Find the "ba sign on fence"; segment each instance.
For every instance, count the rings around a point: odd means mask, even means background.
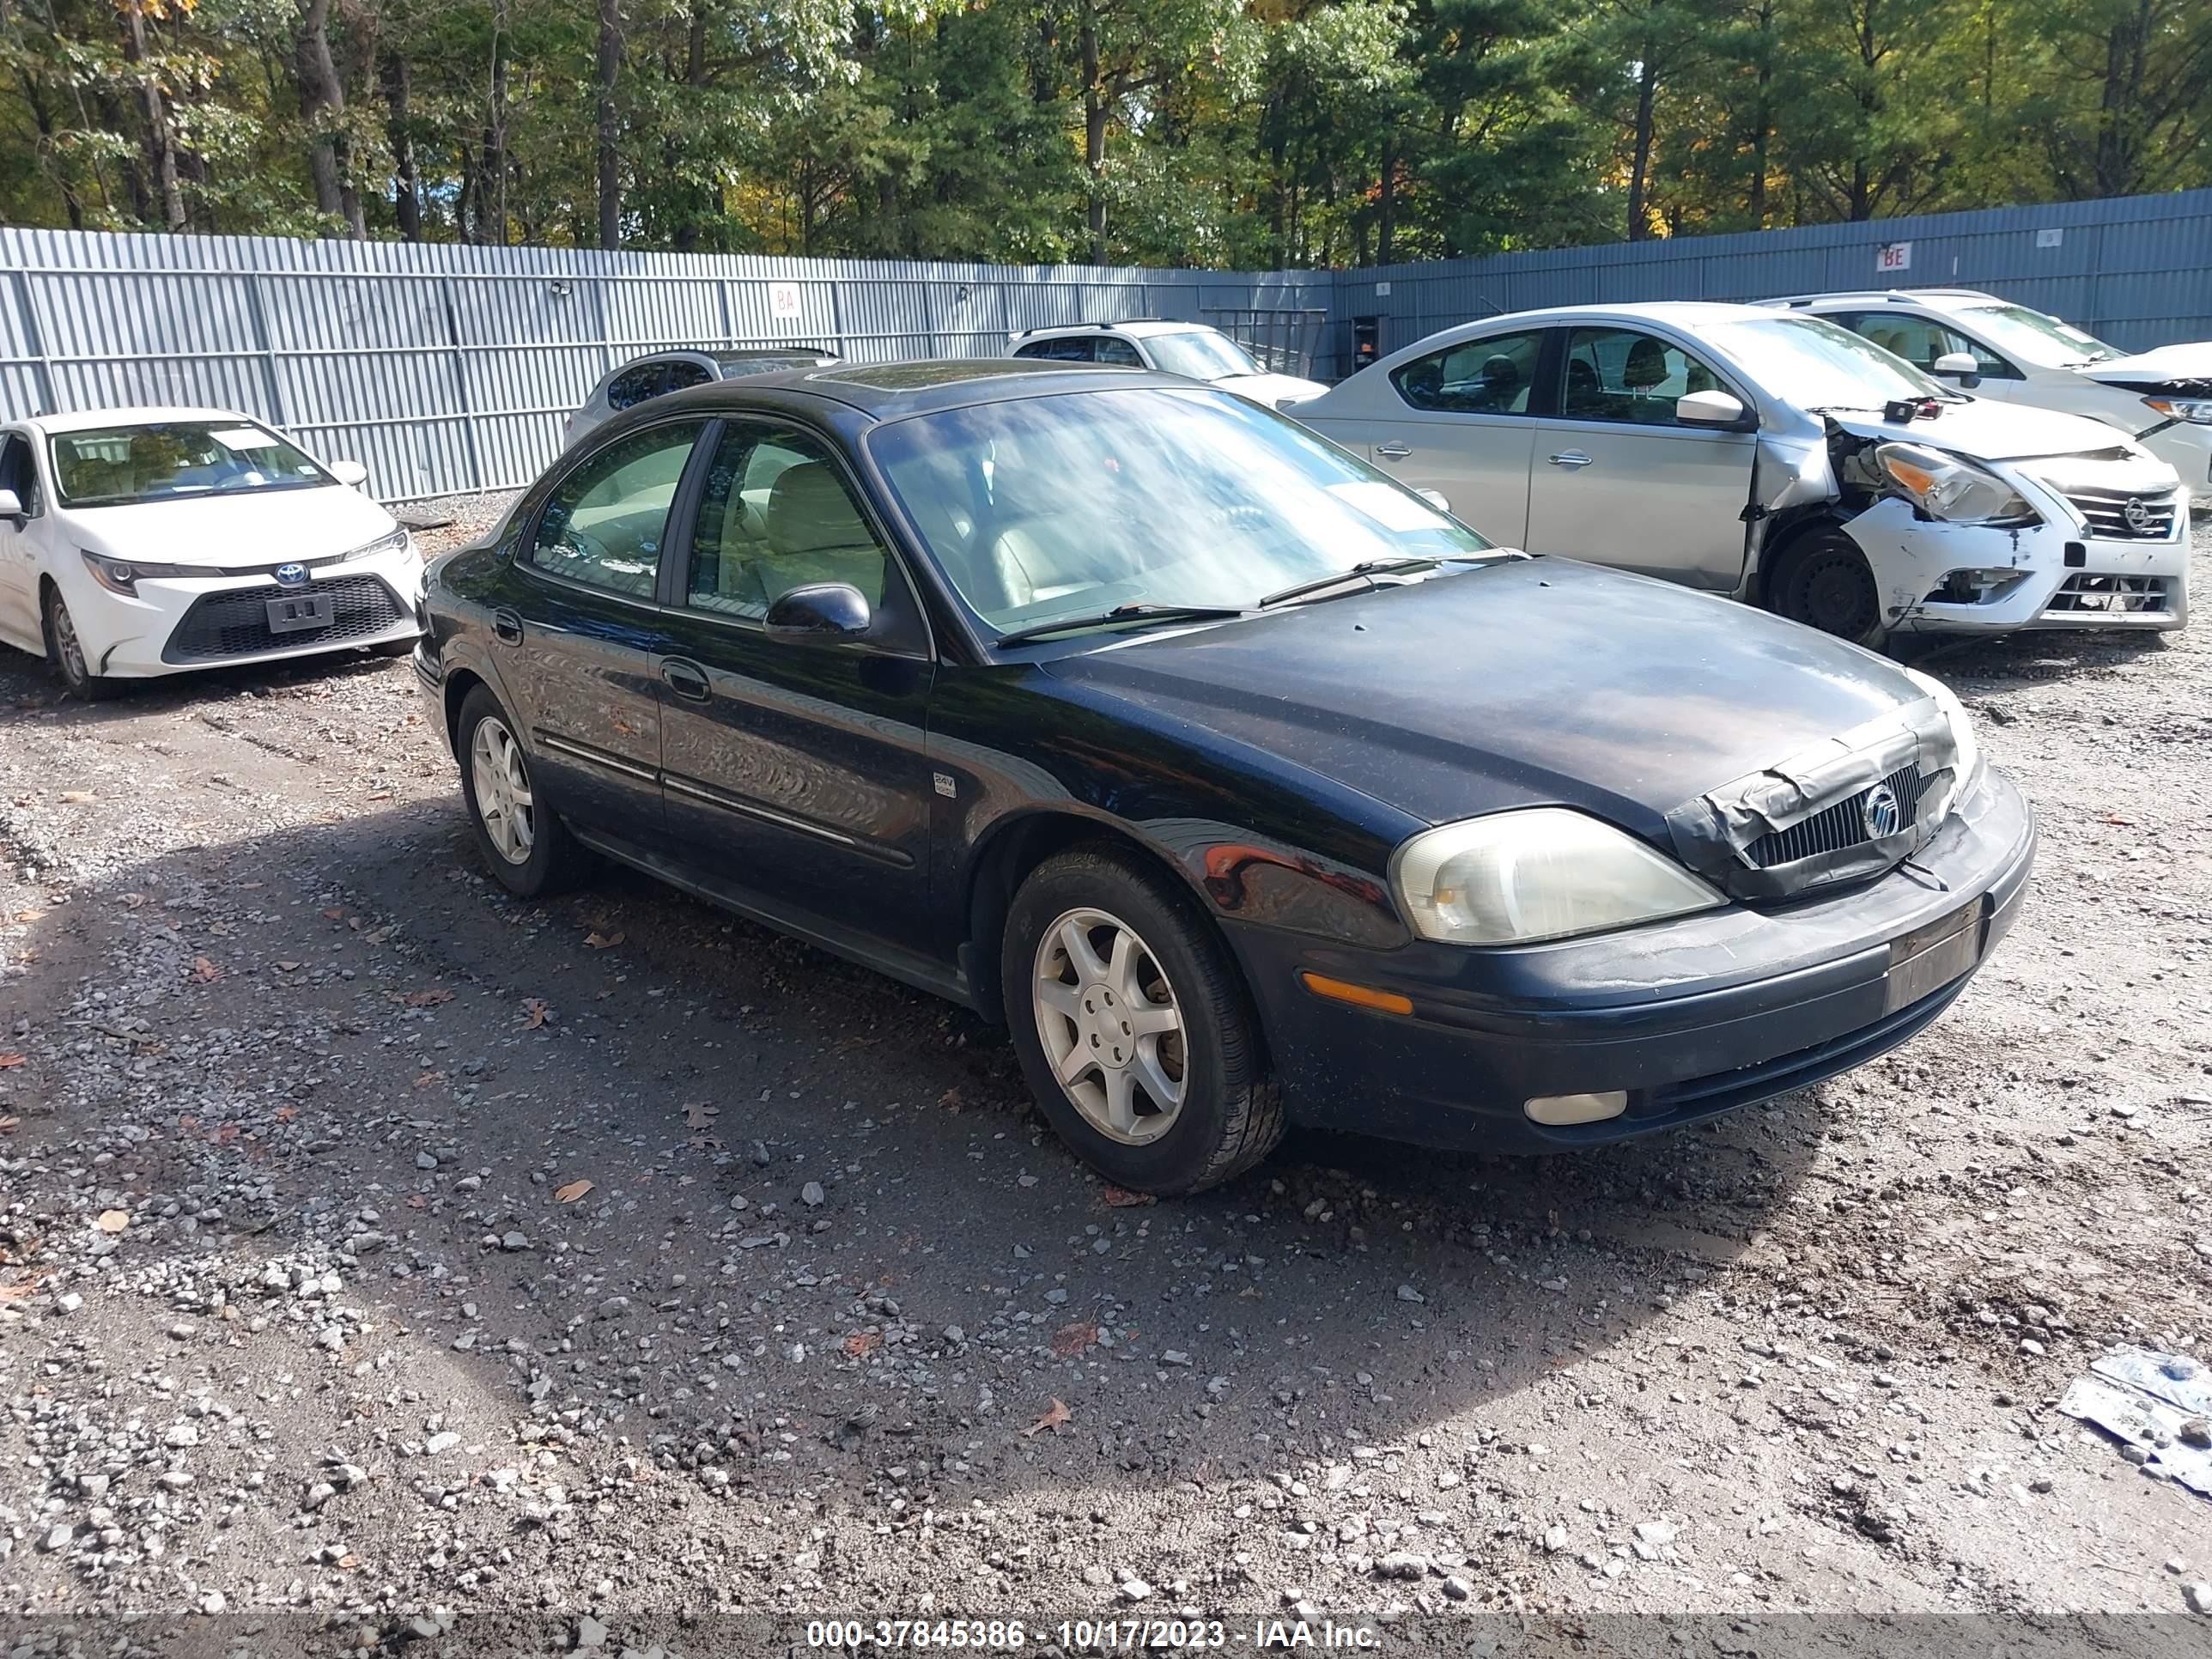
[[[1911,269],[1912,244],[1909,241],[1884,244],[1878,251],[1877,273],[1903,272]]]
[[[799,319],[802,314],[802,290],[800,283],[788,281],[775,281],[769,284],[769,309],[772,317],[780,319]]]

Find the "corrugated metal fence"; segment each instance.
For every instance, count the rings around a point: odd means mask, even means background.
[[[1326,310],[1316,372],[1328,379],[1350,368],[1353,318],[1376,317],[1384,351],[1437,328],[1498,311],[1572,302],[1668,298],[1740,299],[1825,289],[1953,283],[1988,289],[2058,313],[2130,348],[2212,336],[2212,191],[2181,194],[1352,270],[1268,273],[983,265],[56,232],[0,228],[0,416],[126,403],[198,403],[239,408],[286,427],[320,454],[363,459],[378,495],[392,499],[512,486],[530,478],[557,450],[563,419],[605,369],[635,354],[673,344],[820,343],[854,361],[1004,353],[1012,330],[1140,315],[1217,322],[1239,313]]]

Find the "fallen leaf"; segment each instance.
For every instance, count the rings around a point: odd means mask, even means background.
[[[426,1071],[417,1076],[413,1085],[418,1089],[433,1085],[445,1080],[446,1073],[435,1071]]]
[[[620,932],[611,934],[605,934],[595,930],[587,934],[585,943],[587,947],[596,950],[605,950],[619,945],[624,941],[625,934]]]
[[[412,1209],[422,1210],[427,1207],[427,1201],[420,1194],[409,1197],[408,1206]]]
[[[275,964],[279,970],[289,973],[298,969],[303,964],[298,961],[279,961]]]
[[[526,1029],[535,1030],[543,1027],[550,1017],[551,1012],[549,1004],[543,999],[532,997],[525,999],[522,1005]]]
[[[455,994],[450,989],[440,988],[394,994],[396,999],[408,1007],[419,1008],[438,1006],[453,1000]]]
[[[1153,1195],[1136,1193],[1109,1184],[1104,1188],[1104,1200],[1109,1207],[1129,1207],[1154,1204],[1157,1200]]]
[[[719,1108],[702,1103],[690,1103],[685,1108],[687,1127],[693,1129],[702,1129],[712,1127],[712,1121],[719,1114]]]
[[[21,1066],[27,1063],[27,1056],[20,1053],[0,1054],[0,1070],[13,1069]]]
[[[88,790],[66,790],[60,793],[59,800],[65,804],[86,804],[93,802],[95,798],[93,791]]]
[[[1076,1356],[1100,1341],[1100,1328],[1095,1322],[1079,1322],[1065,1326],[1054,1334],[1051,1344],[1052,1352],[1057,1356],[1066,1358]]]
[[[290,1123],[299,1117],[299,1108],[288,1104],[278,1109],[275,1114],[276,1121],[281,1123]]]
[[[191,1131],[198,1128],[198,1123],[197,1117],[188,1115],[180,1115],[176,1121],[180,1131]]]
[[[221,971],[205,955],[194,957],[192,967],[193,976],[203,982],[210,982],[221,977]]]
[[[42,909],[30,908],[16,912],[14,919],[16,922],[27,924],[40,921],[46,913]]]
[[[864,1358],[881,1346],[881,1335],[872,1332],[854,1332],[847,1338],[843,1345],[845,1352],[849,1356],[857,1358]]]
[[[36,1285],[32,1283],[0,1285],[0,1301],[14,1301],[26,1299],[33,1294]]]
[[[962,1092],[957,1086],[945,1090],[937,1101],[938,1107],[956,1114],[959,1112],[964,1101]]]
[[[2134,822],[2131,818],[2114,814],[2107,814],[2103,816],[2100,821],[2108,824],[2120,826],[2132,826]]]
[[[363,935],[364,941],[372,944],[380,943],[388,939],[394,930],[393,925],[387,925],[368,932]]]
[[[220,1125],[212,1139],[216,1144],[227,1146],[235,1141],[240,1134],[240,1126],[234,1121]]]
[[[0,1116],[0,1134],[13,1134],[20,1127],[21,1119],[14,1115]]]
[[[343,908],[329,908],[322,910],[321,914],[327,919],[336,921],[343,919],[345,914]]]
[[[130,1218],[127,1212],[118,1209],[104,1211],[97,1218],[95,1224],[99,1230],[112,1235],[122,1232],[128,1226]]]
[[[564,1204],[575,1202],[593,1190],[594,1182],[588,1179],[579,1179],[564,1184],[555,1190],[556,1201]]]
[[[1051,1401],[1049,1409],[1028,1428],[1023,1431],[1025,1437],[1032,1437],[1048,1429],[1054,1429],[1071,1421],[1073,1414],[1066,1405],[1055,1396]]]

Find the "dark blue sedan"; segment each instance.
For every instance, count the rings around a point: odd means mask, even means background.
[[[1966,713],[1937,682],[1806,629],[1674,586],[1493,548],[1438,508],[1272,410],[1167,376],[1001,362],[830,368],[712,385],[642,404],[566,453],[486,538],[434,567],[416,669],[451,743],[486,863],[518,895],[551,891],[600,854],[1006,1023],[1041,1108],[1079,1156],[1124,1187],[1188,1193],[1249,1169],[1295,1120],[1449,1147],[1560,1150],[1678,1126],[1824,1079],[1901,1043],[1943,1012],[2014,917],[2035,850],[2032,817],[2014,787],[1983,765]]]

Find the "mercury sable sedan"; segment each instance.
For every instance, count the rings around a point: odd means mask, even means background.
[[[996,362],[837,368],[712,385],[641,405],[565,454],[484,540],[434,565],[416,669],[454,754],[483,860],[517,895],[548,892],[600,854],[1006,1023],[1042,1111],[1083,1159],[1125,1187],[1188,1193],[1253,1165],[1294,1119],[1443,1146],[1559,1150],[1680,1126],[1826,1078],[1903,1042],[1943,1012],[2014,920],[2036,839],[2022,798],[1983,762],[1966,713],[1940,684],[1816,631],[1649,579],[1493,549],[1424,499],[1267,409],[1152,373]]]

